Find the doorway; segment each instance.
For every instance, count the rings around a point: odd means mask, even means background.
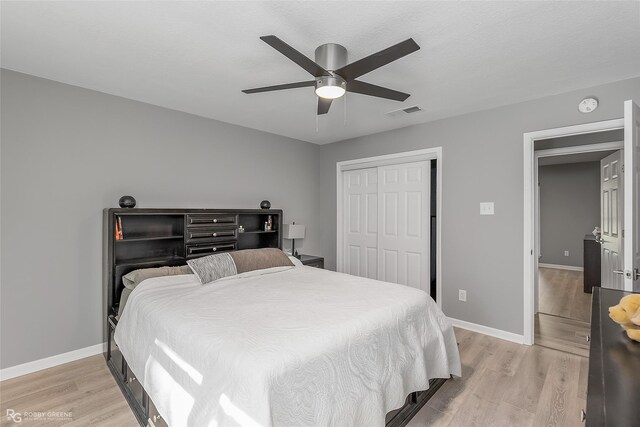
[[[337,163],[337,271],[398,283],[422,289],[441,306],[441,232],[442,148],[427,149],[347,161]]]
[[[624,184],[623,245],[624,249],[623,270],[613,272],[623,277],[624,290],[628,292],[640,292],[640,218],[640,156],[640,107],[632,100],[626,100],[624,104],[624,118],[538,131],[523,134],[524,150],[524,196],[523,283],[524,296],[523,301],[524,343],[530,345],[534,344],[534,315],[538,305],[537,299],[538,261],[537,246],[538,242],[536,210],[537,196],[536,186],[537,180],[537,164],[534,154],[534,145],[565,136],[568,140],[572,137],[623,130],[624,140],[624,168],[622,174]],[[597,141],[590,145],[590,151],[595,151],[607,143]],[[559,150],[571,150],[566,144],[565,147],[555,147]],[[606,146],[605,149],[614,149],[619,147]]]
[[[592,286],[601,286],[608,270],[605,247],[611,243],[614,247],[620,231],[622,198],[618,191],[621,179],[618,172],[612,173],[612,166],[617,172],[621,157],[622,131],[609,131],[587,136],[571,136],[571,142],[576,144],[587,143],[594,140],[611,140],[595,148],[586,145],[566,146],[559,155],[557,149],[535,149],[538,189],[536,200],[538,243],[536,247],[538,260],[535,319],[534,326],[536,344],[588,357]],[[567,145],[567,138],[556,138],[553,145]],[[545,141],[540,147],[548,147],[550,141]],[[605,283],[605,287],[612,287],[610,283]]]
[[[524,267],[523,275],[524,289],[523,307],[524,323],[524,344],[534,345],[534,334],[535,314],[538,309],[538,257],[539,253],[538,200],[537,184],[538,180],[538,158],[535,154],[535,149],[542,150],[553,150],[546,154],[559,155],[576,154],[580,152],[610,150],[620,148],[601,141],[596,138],[589,143],[587,148],[580,148],[576,150],[575,146],[586,145],[577,143],[571,138],[579,138],[583,136],[602,134],[609,131],[619,131],[625,127],[624,118],[606,121],[590,123],[527,133],[523,134],[524,142],[524,243],[523,247]]]

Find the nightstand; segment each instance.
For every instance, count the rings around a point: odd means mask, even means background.
[[[300,255],[300,258],[299,258],[303,265],[320,268],[323,269],[324,267],[324,259],[325,258],[316,256],[310,255]]]

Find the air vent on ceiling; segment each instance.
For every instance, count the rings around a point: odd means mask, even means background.
[[[408,107],[402,109],[394,110],[386,113],[384,114],[390,117],[396,117],[409,114],[412,114],[423,111],[422,107],[418,106],[419,105],[416,105]]]

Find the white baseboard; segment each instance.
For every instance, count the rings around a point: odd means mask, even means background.
[[[501,339],[513,342],[520,344],[524,344],[524,336],[494,328],[465,321],[449,317],[449,319],[455,327],[479,333]]]
[[[105,344],[101,343],[95,345],[72,351],[60,354],[7,368],[0,370],[0,380],[5,380],[21,376],[70,362],[103,353]]]
[[[584,271],[583,267],[574,266],[562,265],[543,263],[538,263],[539,268],[540,267],[547,268],[559,269],[575,271]]]

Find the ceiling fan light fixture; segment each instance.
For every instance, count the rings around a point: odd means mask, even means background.
[[[316,93],[319,97],[327,99],[335,99],[341,97],[346,93],[345,89],[339,86],[323,86],[316,89]]]
[[[281,84],[242,90],[245,94],[251,94],[307,87],[314,87],[317,97],[317,115],[323,115],[328,113],[333,100],[344,96],[347,91],[373,97],[403,102],[411,95],[358,80],[359,77],[397,60],[420,49],[419,45],[411,38],[351,63],[347,63],[348,59],[348,52],[344,46],[334,43],[326,43],[315,49],[315,62],[274,35],[266,35],[259,38],[282,54],[314,77],[312,80]]]
[[[334,99],[338,98],[342,96],[346,93],[346,83],[342,78],[331,76],[333,77],[321,77],[316,80],[316,87],[315,91],[318,96],[322,98],[329,99]]]

